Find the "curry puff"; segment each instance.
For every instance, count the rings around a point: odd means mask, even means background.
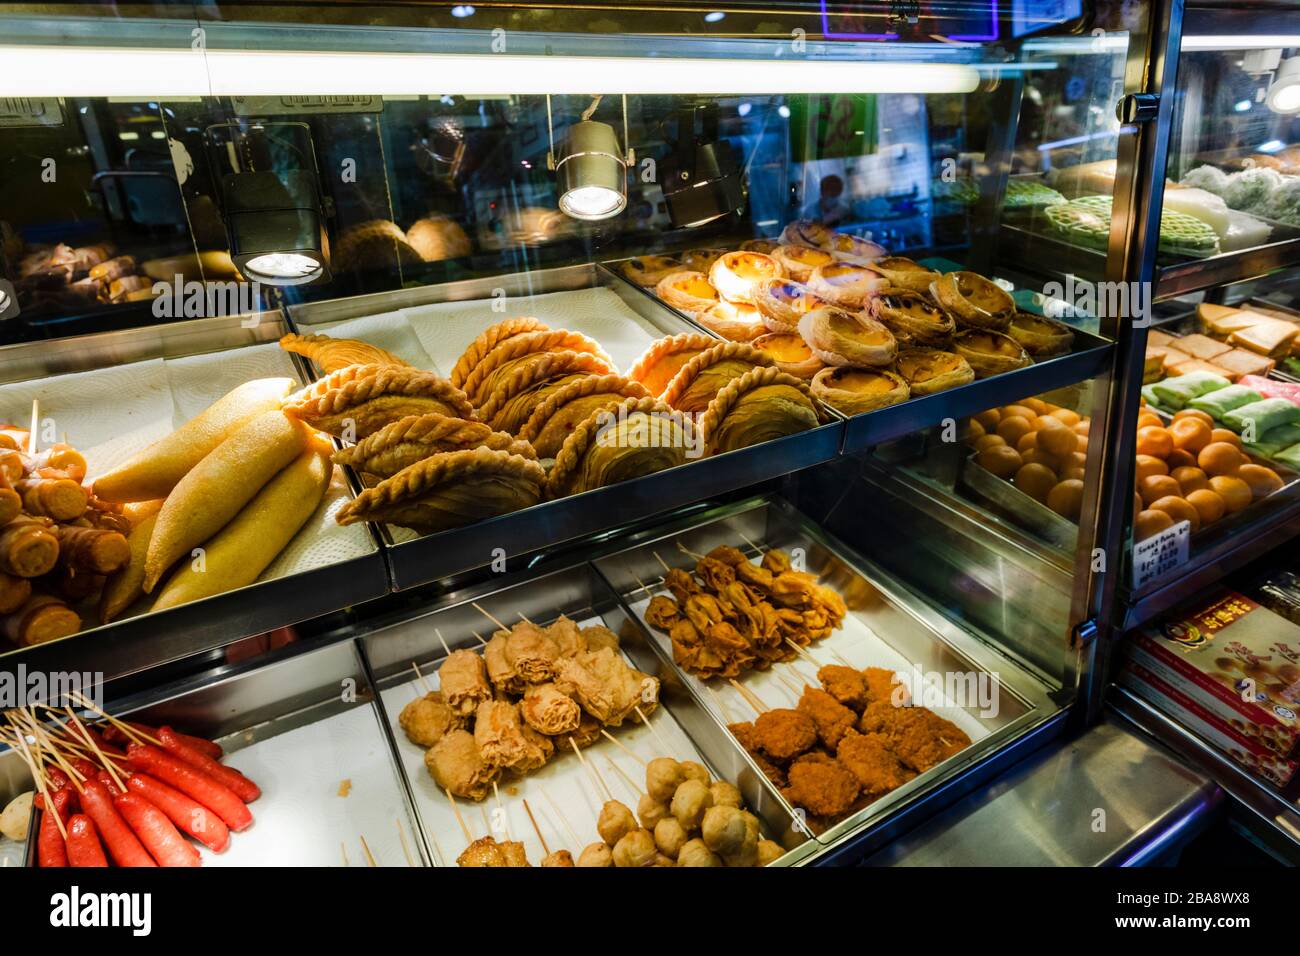
[[[503,341],[514,336],[537,331],[546,331],[550,328],[537,318],[525,316],[506,319],[491,326],[478,336],[459,358],[449,377],[450,381],[459,388],[463,388],[470,373],[487,354]]]
[[[341,339],[321,334],[306,334],[288,333],[279,340],[280,347],[286,351],[301,355],[312,361],[328,374],[353,365],[388,365],[410,367],[408,363],[392,353],[366,342],[354,339]]]
[[[547,475],[538,462],[505,451],[478,448],[471,450],[449,452],[419,461],[361,493],[337,512],[337,521],[344,525],[367,521],[397,524],[424,533],[441,531],[510,512],[538,503]]]
[[[520,439],[530,443],[540,458],[555,458],[565,441],[581,423],[598,412],[615,409],[627,399],[650,398],[650,392],[640,383],[619,375],[588,375],[577,379],[547,392],[544,398],[535,405],[530,416],[517,433]]]
[[[699,423],[700,435],[708,454],[719,454],[804,431],[818,426],[824,418],[820,403],[813,395],[807,383],[772,366],[753,370],[725,385],[707,407]]]
[[[333,459],[336,464],[350,465],[364,474],[387,478],[418,462],[443,452],[466,450],[481,447],[535,459],[537,454],[529,443],[506,433],[493,431],[488,425],[435,413],[416,416],[408,416],[391,423],[352,446],[335,453]]]
[[[695,447],[693,423],[686,417],[677,414],[657,398],[627,398],[612,409],[598,411],[581,423],[564,441],[547,478],[548,497],[557,498],[640,477],[685,463],[688,448]]]
[[[579,353],[591,356],[593,360],[586,371],[607,374],[615,371],[614,363],[599,344],[581,333],[563,329],[527,332],[510,336],[499,342],[478,361],[466,377],[463,387],[465,393],[474,404],[481,407],[489,401],[493,395],[520,367],[536,361],[538,356],[548,353],[566,352]]]
[[[362,439],[406,416],[436,413],[468,420],[476,420],[474,409],[462,391],[434,373],[408,367],[370,364],[349,366],[332,373],[288,398],[283,407],[286,414],[331,435],[352,440]]]
[[[730,382],[757,368],[774,367],[774,362],[768,355],[748,344],[726,341],[698,354],[683,364],[665,388],[661,396],[663,401],[679,411],[693,413],[703,412],[723,387]]]

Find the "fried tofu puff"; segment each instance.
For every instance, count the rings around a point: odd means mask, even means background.
[[[844,735],[853,729],[858,719],[854,711],[839,703],[827,692],[818,688],[806,686],[796,708],[812,718],[816,726],[818,737],[825,746],[833,751],[840,742]]]
[[[860,785],[857,779],[843,764],[824,754],[814,753],[802,756],[791,765],[789,772],[789,786],[782,792],[791,803],[821,817],[837,817],[847,812],[852,806],[860,791]]]
[[[852,731],[840,741],[835,756],[858,780],[865,794],[877,796],[882,795],[900,786],[916,776],[915,772],[907,768],[890,749],[886,738],[878,733],[863,735]]]
[[[755,747],[775,761],[789,760],[811,749],[818,742],[817,725],[808,714],[793,709],[779,708],[766,711],[754,721]]]
[[[449,731],[463,727],[465,721],[445,703],[440,692],[434,691],[415,699],[405,705],[399,715],[399,724],[411,742],[426,749],[432,747]]]
[[[862,673],[853,668],[842,665],[831,664],[823,666],[817,671],[817,677],[826,692],[832,696],[837,702],[859,713],[866,707],[870,700],[870,695],[867,681]]]

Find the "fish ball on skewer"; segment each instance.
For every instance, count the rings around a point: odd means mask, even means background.
[[[541,867],[561,868],[571,868],[576,867],[571,853],[567,850],[561,849],[552,852],[544,857],[540,864]]]
[[[712,806],[712,796],[707,785],[697,780],[688,779],[679,786],[673,796],[670,807],[673,815],[685,830],[692,831],[698,829],[706,811]]]
[[[679,766],[684,777],[689,780],[696,780],[708,787],[713,779],[706,767],[699,763],[694,761],[682,761]]]
[[[741,811],[735,808],[726,806],[715,806],[708,809],[703,816],[701,836],[705,844],[710,850],[723,856],[734,853],[741,849],[749,832]]]
[[[652,832],[659,821],[670,815],[670,811],[668,805],[655,799],[648,794],[643,794],[638,801],[637,816],[642,826]]]
[[[671,801],[677,789],[686,778],[679,763],[674,759],[667,757],[660,757],[650,761],[646,768],[646,789],[648,794],[656,800],[665,803]]]
[[[683,845],[678,855],[676,866],[681,867],[719,867],[723,866],[721,859],[707,847],[701,839],[697,838],[689,841]]]
[[[669,816],[659,821],[654,830],[654,838],[656,846],[665,855],[675,860],[681,848],[689,840],[689,835],[676,818]]]
[[[597,821],[597,831],[608,846],[615,846],[628,833],[638,829],[638,823],[635,817],[627,806],[619,801],[610,801],[604,802]]]
[[[721,855],[726,866],[739,868],[756,866],[758,862],[758,837],[751,831],[746,829],[743,840],[739,848],[734,852]]]
[[[631,868],[654,866],[658,852],[653,836],[646,830],[637,828],[624,835],[613,848],[612,855],[615,867]]]
[[[590,868],[613,867],[612,849],[605,843],[593,843],[584,848],[580,854],[576,864],[577,868]]]
[[[757,848],[757,866],[766,866],[783,856],[785,851],[781,846],[773,841],[764,839],[760,839]]]
[[[714,806],[726,806],[738,809],[743,809],[743,800],[742,795],[737,787],[727,781],[716,781],[710,785],[710,792],[712,796]]]

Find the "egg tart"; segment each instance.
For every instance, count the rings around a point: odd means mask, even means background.
[[[328,335],[287,333],[279,341],[280,347],[286,351],[302,355],[317,365],[327,374],[352,365],[389,365],[406,366],[410,363],[383,349],[360,340],[334,338]]]
[[[857,310],[865,308],[869,299],[888,287],[888,280],[864,265],[838,261],[815,269],[809,278],[808,286],[814,293],[840,307]]]
[[[724,385],[759,367],[775,367],[772,359],[764,353],[745,343],[727,342],[721,343],[691,359],[679,371],[661,395],[662,400],[678,411],[694,413],[703,412]]]
[[[1009,325],[1015,310],[1014,301],[1008,292],[990,280],[976,273],[965,271],[957,271],[944,274],[930,285],[930,295],[964,327],[1005,331]]]
[[[975,373],[967,361],[961,356],[952,352],[928,348],[910,348],[900,352],[895,366],[899,374],[908,384],[911,396],[920,397],[970,383],[975,380]]]
[[[952,350],[966,360],[974,371],[976,377],[981,379],[1027,366],[1033,363],[1030,356],[1015,340],[1003,333],[980,329],[970,329],[958,333],[953,337]]]
[[[833,307],[813,310],[805,315],[799,325],[799,332],[817,357],[828,365],[847,366],[885,366],[894,361],[897,353],[897,340],[887,327],[864,313],[855,313]]]
[[[655,255],[633,257],[625,261],[621,268],[624,276],[637,285],[644,287],[653,287],[664,278],[674,272],[681,271],[685,268],[679,260],[671,256]]]
[[[755,305],[762,317],[765,327],[772,332],[796,332],[799,320],[810,310],[831,306],[830,302],[816,295],[805,284],[789,279],[773,279],[761,284],[755,291]]]
[[[718,454],[776,439],[817,427],[824,416],[807,383],[773,367],[753,370],[725,385],[707,407],[699,422],[700,435],[708,454]]]
[[[491,326],[479,335],[459,358],[449,377],[450,382],[459,388],[464,388],[465,381],[471,372],[486,355],[502,342],[511,337],[531,332],[550,330],[548,326],[536,318],[524,316],[508,318]]]
[[[829,245],[833,232],[829,227],[809,220],[796,220],[786,225],[779,237],[780,243],[824,248]]]
[[[684,269],[707,274],[712,266],[725,253],[729,250],[717,248],[695,249],[678,254]]]
[[[870,304],[870,314],[893,332],[899,340],[918,345],[945,344],[956,330],[955,322],[949,314],[919,293],[896,289],[892,289],[873,299]]]
[[[832,253],[837,259],[861,264],[871,262],[888,254],[888,250],[884,246],[869,240],[838,232],[832,232],[829,241],[820,246]]]
[[[286,399],[282,407],[286,414],[333,436],[355,441],[375,433],[386,425],[409,415],[436,413],[472,421],[477,419],[474,409],[462,391],[434,373],[403,366],[379,365],[354,365],[334,372]]]
[[[819,400],[846,415],[856,415],[906,401],[910,396],[910,388],[904,379],[893,371],[845,367],[832,367],[821,370],[812,380],[811,391]]]
[[[552,391],[534,407],[531,415],[519,431],[519,437],[530,443],[540,458],[554,458],[567,438],[582,422],[600,410],[614,408],[629,398],[647,398],[652,397],[643,384],[619,375],[593,375],[580,378]]]
[[[655,295],[672,307],[691,314],[706,311],[719,301],[718,293],[709,282],[703,273],[696,271],[677,271],[663,278],[655,287]]]
[[[721,301],[709,309],[694,316],[695,321],[722,338],[732,341],[749,341],[767,331],[762,315],[753,305]]]
[[[871,261],[870,268],[886,278],[892,288],[927,294],[930,284],[941,277],[941,273],[917,263],[911,259],[899,256],[885,256]]]
[[[778,246],[769,254],[782,268],[786,276],[801,282],[806,282],[815,268],[827,265],[835,261],[834,257],[827,251],[809,246],[788,244]]]
[[[728,252],[714,262],[709,271],[709,281],[723,298],[731,302],[751,304],[756,286],[766,280],[784,276],[781,267],[774,259],[759,252]]]
[[[548,475],[546,490],[549,497],[556,498],[640,477],[684,463],[689,449],[696,447],[693,426],[689,418],[676,413],[661,401],[648,397],[627,399],[612,408],[598,410],[578,425],[564,442]]]
[[[534,408],[552,392],[582,377],[612,374],[613,368],[602,359],[589,353],[563,350],[528,355],[512,365],[508,372],[498,377],[490,392],[483,392],[484,402],[478,409],[478,416],[496,430],[516,434],[529,419]]]
[[[751,344],[769,357],[780,370],[801,379],[809,379],[824,367],[824,363],[816,356],[800,334],[796,332],[771,332],[756,338]]]
[[[335,520],[344,525],[367,521],[396,524],[424,533],[439,532],[538,504],[547,475],[537,461],[498,450],[478,448],[440,454],[415,463],[371,488],[367,488],[339,509]]]
[[[500,381],[510,374],[512,370],[531,356],[549,352],[568,351],[583,352],[596,356],[604,365],[601,374],[616,371],[613,362],[598,343],[581,333],[563,329],[528,332],[508,338],[496,345],[483,357],[466,377],[463,388],[467,396],[477,405],[482,405]]]
[[[770,254],[772,250],[781,244],[780,240],[760,238],[761,239],[754,239],[743,242],[740,246],[741,251],[757,252],[763,254]]]
[[[697,355],[718,345],[717,340],[705,333],[680,333],[680,334],[659,339],[652,343],[627,372],[627,377],[643,385],[651,395],[660,396],[671,380],[686,363]]]
[[[1006,333],[1018,342],[1032,357],[1050,357],[1068,353],[1073,345],[1074,332],[1068,325],[1053,319],[1038,315],[1017,310]]]
[[[536,459],[538,455],[530,444],[506,433],[493,431],[488,425],[434,413],[415,416],[407,416],[391,423],[352,446],[344,448],[334,454],[333,459],[336,464],[348,465],[365,474],[388,478],[417,462],[441,453],[482,447]]]

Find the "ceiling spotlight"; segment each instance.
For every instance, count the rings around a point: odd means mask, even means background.
[[[1282,61],[1266,94],[1265,102],[1269,109],[1279,114],[1291,114],[1300,112],[1300,56],[1294,56],[1286,60]]]
[[[698,227],[744,209],[747,191],[743,172],[730,144],[718,136],[719,112],[716,103],[684,107],[679,111],[677,121],[677,142],[674,150],[664,161],[663,192],[670,220],[679,228]]]
[[[617,215],[625,208],[627,200],[626,176],[628,167],[634,163],[634,153],[621,149],[614,127],[591,118],[599,104],[601,97],[597,96],[578,122],[569,127],[561,155],[556,157],[549,95],[547,99],[548,120],[551,148],[548,154],[548,167],[556,172],[560,210],[572,218],[582,220],[601,220]],[[626,101],[623,97],[623,144],[627,144],[627,124]]]
[[[222,206],[230,254],[238,271],[248,280],[278,286],[300,285],[330,278],[328,246],[309,127],[300,123],[276,123],[245,125],[226,123],[207,128],[207,145],[219,170]]]

